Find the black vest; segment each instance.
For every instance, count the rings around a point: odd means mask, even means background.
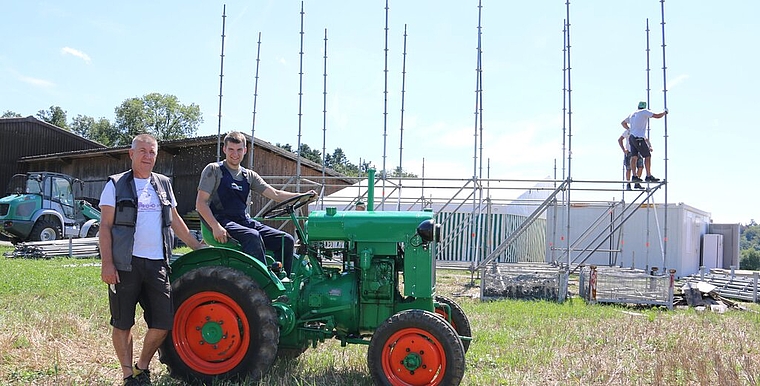
[[[137,220],[137,194],[132,170],[108,177],[114,183],[116,196],[114,222],[112,229],[112,254],[116,270],[131,271],[131,261],[134,243],[135,227]],[[168,268],[172,250],[174,235],[171,229],[172,215],[172,209],[170,193],[172,191],[169,178],[157,173],[151,173],[150,182],[157,194],[162,207],[162,234],[164,259]]]

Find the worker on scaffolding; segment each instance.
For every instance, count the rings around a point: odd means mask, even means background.
[[[647,108],[647,103],[642,101],[638,105],[637,109],[620,123],[625,129],[630,131],[629,142],[631,149],[630,169],[635,169],[639,157],[644,157],[644,165],[647,175],[644,181],[651,182],[657,182],[660,180],[654,177],[651,172],[651,146],[646,136],[646,129],[650,118],[660,119],[669,112],[666,110],[660,113],[654,113]],[[634,174],[631,176],[630,181],[636,183],[642,182],[642,179]]]
[[[631,172],[635,173],[634,175],[640,178],[644,168],[644,164],[643,157],[637,155],[636,169],[632,169],[631,158],[632,156],[630,143],[629,139],[631,130],[625,129],[618,139],[619,146],[624,153],[624,158],[623,162],[625,173],[625,180],[628,181],[631,179]],[[640,183],[636,182],[633,187],[639,189],[643,189]],[[626,190],[632,190],[631,184],[629,181],[626,185]],[[651,152],[651,146],[647,137],[647,144]]]

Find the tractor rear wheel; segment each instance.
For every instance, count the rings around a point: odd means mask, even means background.
[[[172,293],[175,312],[173,329],[161,346],[160,359],[169,369],[170,375],[191,383],[197,381],[210,384],[217,378],[255,382],[270,368],[275,359],[279,338],[276,313],[268,297],[250,277],[235,269],[219,266],[197,268],[186,273],[172,283]]]
[[[30,240],[35,241],[52,241],[61,239],[61,227],[58,222],[47,217],[40,217],[35,224],[29,237]]]
[[[435,302],[440,303],[447,304],[451,310],[451,314],[450,317],[452,326],[459,335],[463,337],[472,337],[470,322],[463,310],[455,301],[447,297],[438,295],[439,296],[435,296]],[[449,320],[446,309],[442,307],[437,307],[435,311],[438,314],[444,317],[444,319]],[[468,351],[471,341],[469,340],[462,340],[463,347],[466,353]]]
[[[382,323],[375,331],[369,345],[368,354],[368,363],[373,381],[376,385],[457,385],[461,382],[465,368],[464,350],[462,343],[453,327],[436,314],[428,311],[415,309],[399,312]]]

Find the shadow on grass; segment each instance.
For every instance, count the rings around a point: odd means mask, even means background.
[[[257,382],[253,382],[249,379],[227,380],[215,381],[209,385],[214,386],[258,385],[297,386],[317,386],[342,385],[373,386],[372,380],[366,365],[362,368],[333,368],[329,366],[320,366],[320,363],[309,363],[305,360],[299,359],[278,359],[264,376]],[[183,381],[170,377],[167,371],[154,380],[153,384],[157,386],[168,386],[187,385]]]

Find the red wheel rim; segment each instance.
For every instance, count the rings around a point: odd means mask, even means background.
[[[176,311],[172,333],[174,346],[180,358],[192,370],[205,374],[216,375],[230,371],[236,367],[246,355],[250,342],[250,336],[245,332],[250,331],[248,319],[240,306],[232,299],[226,295],[217,292],[207,291],[190,296]]]
[[[443,379],[446,367],[446,359],[442,344],[427,332],[417,328],[406,328],[394,333],[385,343],[382,354],[382,367],[385,374],[392,385],[438,385]]]
[[[435,313],[443,317],[443,319],[447,321],[448,324],[450,320],[450,323],[454,329],[458,332],[456,325],[453,320],[448,314],[445,310],[444,308],[435,308]]]

